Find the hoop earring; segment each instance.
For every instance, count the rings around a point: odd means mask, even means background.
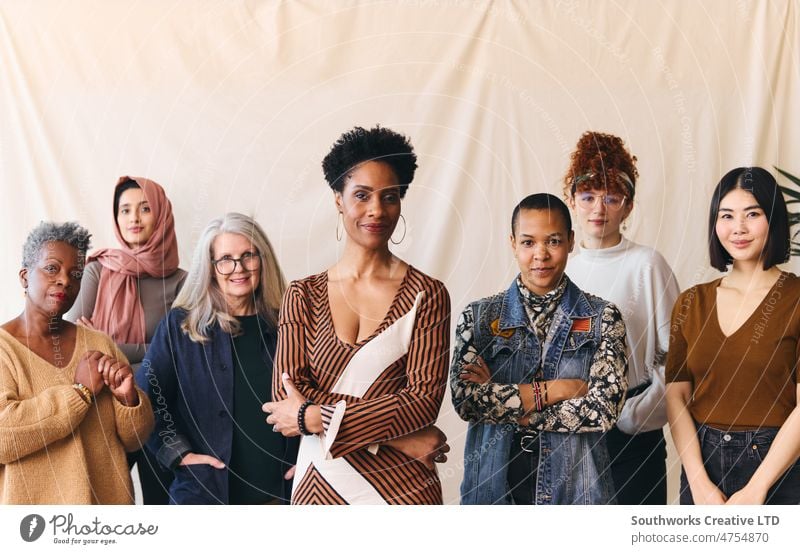
[[[343,218],[343,214],[342,212],[338,212],[336,228],[336,237],[337,241],[341,241],[341,239],[343,235],[343,229],[344,225]],[[340,226],[339,224],[341,220],[342,226],[342,230],[340,233]]]
[[[403,234],[400,240],[395,242],[391,236],[390,240],[393,244],[397,245],[401,243],[404,239],[406,235],[407,229],[407,225],[404,217],[401,213],[400,215],[400,219],[402,219],[404,225]]]

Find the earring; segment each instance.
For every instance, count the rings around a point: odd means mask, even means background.
[[[390,240],[393,244],[397,245],[401,243],[404,239],[406,235],[407,229],[407,227],[406,222],[404,217],[401,213],[400,215],[400,219],[402,219],[404,226],[403,230],[403,234],[400,240],[399,241],[395,241],[390,236]]]
[[[343,214],[342,212],[338,212],[336,230],[336,237],[337,241],[341,241],[343,234],[344,223],[343,220]],[[342,224],[342,230],[340,233],[340,227],[339,223],[341,222]]]
[[[623,231],[627,231],[627,221],[626,221],[622,223],[622,227],[621,225]]]

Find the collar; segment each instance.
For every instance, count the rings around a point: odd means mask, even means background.
[[[508,288],[503,296],[503,300],[500,315],[499,328],[503,330],[527,326],[529,322],[528,316],[524,306],[522,295],[517,284],[518,275]],[[559,287],[563,284],[564,288],[557,310],[563,312],[566,316],[574,319],[579,318],[594,317],[598,314],[583,292],[565,274]]]
[[[562,275],[562,278],[554,289],[543,295],[537,295],[525,287],[519,275],[516,280],[517,287],[524,303],[533,309],[538,311],[542,308],[560,300],[566,288],[567,280],[566,275]]]
[[[576,255],[580,255],[584,259],[595,261],[616,261],[616,258],[627,253],[627,251],[633,244],[623,236],[621,240],[618,244],[607,248],[597,249],[591,249],[585,248],[579,244]]]

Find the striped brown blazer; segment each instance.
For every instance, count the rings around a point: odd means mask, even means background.
[[[309,439],[324,446],[325,457],[317,453],[305,465],[302,444],[292,503],[303,504],[386,503],[393,504],[438,504],[442,502],[441,486],[436,470],[428,470],[422,463],[380,443],[434,424],[445,392],[449,353],[450,299],[443,284],[410,266],[383,322],[369,338],[354,344],[341,341],[335,332],[330,310],[327,272],[292,282],[284,297],[279,320],[279,336],[274,368],[273,397],[276,401],[286,397],[281,382],[281,373],[288,373],[301,393],[321,407],[325,432]],[[386,339],[401,324],[414,325],[408,329],[405,352],[386,358]],[[354,473],[350,487],[357,489],[346,494],[338,481],[343,468]],[[365,382],[361,376],[344,375],[355,365],[366,366],[372,376]],[[340,393],[347,378],[363,389],[358,395]],[[325,464],[340,464],[326,475]]]

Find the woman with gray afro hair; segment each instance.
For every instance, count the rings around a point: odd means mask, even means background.
[[[85,260],[86,254],[90,245],[91,234],[83,227],[76,222],[67,222],[62,224],[43,221],[30,232],[23,246],[22,259],[22,267],[29,269],[38,261],[40,254],[46,243],[56,241],[67,243],[77,250],[81,261]]]
[[[63,317],[78,296],[90,236],[87,230],[74,222],[61,224],[42,222],[30,233],[24,245],[19,280],[24,292],[24,309],[20,315],[0,326],[0,504],[132,504],[135,498],[124,452],[140,449],[140,441],[152,430],[154,417],[149,400],[135,385],[132,371],[126,359],[109,337],[66,321]]]

